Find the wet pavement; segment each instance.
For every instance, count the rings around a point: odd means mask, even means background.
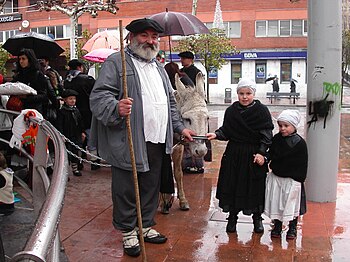
[[[168,242],[158,245],[146,243],[146,252],[148,261],[154,262],[163,261],[206,261],[210,262],[223,261],[350,261],[347,255],[350,240],[350,110],[345,108],[341,115],[341,128],[337,201],[333,203],[319,203],[311,202],[307,203],[308,212],[299,220],[297,238],[291,241],[286,239],[286,232],[284,231],[281,239],[271,239],[270,234],[271,227],[269,219],[265,217],[263,222],[265,230],[263,234],[253,234],[253,227],[251,218],[240,214],[237,227],[237,233],[226,234],[225,230],[227,213],[222,213],[215,195],[217,179],[221,157],[227,142],[213,141],[213,161],[205,163],[205,174],[185,174],[184,179],[185,192],[190,204],[190,211],[180,211],[177,199],[167,216],[157,212],[155,229],[168,236]],[[68,185],[60,226],[60,234],[65,253],[70,261],[77,262],[142,261],[141,256],[137,258],[132,258],[123,254],[121,233],[115,230],[112,225],[111,178],[111,171],[107,168],[102,168],[96,171],[90,171],[90,167],[86,163],[82,178],[71,176]],[[209,105],[210,117],[210,129],[214,130],[222,123],[223,113],[227,105],[219,105],[221,101],[212,101],[213,105]],[[268,101],[261,101],[268,105],[272,115],[276,117],[286,107],[296,106],[305,115],[305,100],[299,99],[296,105],[290,105],[288,101],[276,101],[277,105],[271,106]],[[303,126],[298,132],[303,135],[305,130]]]

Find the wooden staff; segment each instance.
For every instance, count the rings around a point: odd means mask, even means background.
[[[139,238],[142,255],[142,261],[147,262],[143,233],[142,219],[140,201],[139,189],[137,172],[133,145],[131,128],[130,119],[130,115],[126,115],[126,124],[128,136],[128,140],[130,152],[130,156],[132,165],[132,169],[134,181],[135,197],[136,200],[137,216],[139,231]],[[120,48],[122,63],[122,80],[124,95],[123,93],[123,98],[126,99],[128,98],[127,84],[126,77],[126,65],[124,47],[124,42],[122,20],[119,20],[120,42]]]

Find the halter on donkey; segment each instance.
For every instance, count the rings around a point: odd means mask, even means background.
[[[177,90],[175,92],[175,96],[178,109],[186,127],[196,132],[197,135],[204,135],[207,133],[208,123],[208,111],[206,106],[204,86],[204,76],[199,72],[196,77],[196,87],[185,87],[177,74],[175,77],[175,82]],[[184,145],[179,143],[173,147],[172,159],[174,175],[176,183],[180,209],[183,210],[189,210],[189,205],[185,195],[183,184],[182,157],[183,159]],[[189,146],[192,156],[197,158],[204,157],[208,151],[204,140],[195,140],[189,143]],[[172,198],[171,194],[162,194],[161,201],[161,213],[168,213],[171,206]]]

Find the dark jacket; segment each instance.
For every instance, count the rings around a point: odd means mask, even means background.
[[[82,139],[81,136],[84,130],[82,119],[82,117],[77,107],[70,107],[65,104],[58,111],[58,115],[56,125],[58,130],[65,136],[73,142],[79,145],[83,144],[82,143]]]
[[[25,68],[20,70],[16,76],[14,77],[13,82],[21,82],[28,85],[37,91],[37,95],[28,95],[20,100],[23,102],[23,109],[35,109],[39,111],[45,117],[44,109],[48,102],[47,89],[48,91],[48,82],[46,76],[38,70],[34,68]]]
[[[201,72],[193,63],[192,65],[188,67],[184,67],[179,71],[181,71],[187,74],[190,79],[191,79],[195,86],[196,84],[196,77],[199,72]]]
[[[64,89],[70,89],[75,90],[78,94],[77,98],[76,105],[80,112],[82,116],[83,122],[86,129],[90,129],[92,114],[90,109],[89,98],[90,94],[95,82],[94,78],[83,73],[77,70],[70,70],[68,73],[64,82]]]
[[[268,156],[271,160],[270,167],[275,175],[281,177],[288,177],[293,179],[299,182],[304,182],[306,178],[307,173],[308,161],[308,157],[307,146],[305,140],[300,136],[296,133],[288,137],[284,137],[279,133],[274,136],[272,140],[272,144]]]

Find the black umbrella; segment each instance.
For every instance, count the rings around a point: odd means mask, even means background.
[[[210,32],[208,28],[195,16],[191,14],[187,13],[174,12],[170,12],[166,8],[166,12],[158,13],[150,16],[149,18],[155,20],[164,28],[164,32],[159,35],[162,36],[169,36],[169,40],[170,58],[171,56],[171,47],[170,36],[177,35],[185,36],[199,34],[209,34]]]
[[[33,49],[34,52],[37,58],[49,57],[50,58],[59,56],[65,50],[57,44],[52,38],[46,35],[33,32],[26,32],[28,33],[23,33],[15,35],[7,39],[7,40],[2,47],[14,56],[18,56],[20,50],[23,48]]]
[[[277,77],[275,76],[271,77],[268,77],[265,81],[265,83],[269,81],[273,80]]]

